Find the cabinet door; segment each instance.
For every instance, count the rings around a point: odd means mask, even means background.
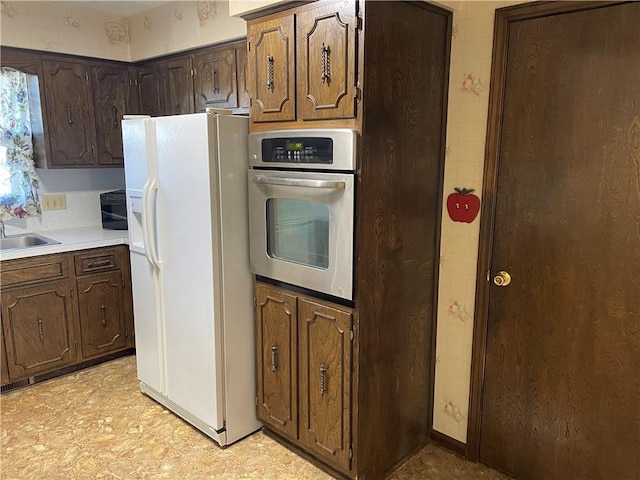
[[[43,70],[46,98],[46,115],[48,128],[51,158],[48,165],[58,167],[67,167],[93,165],[96,163],[96,151],[95,124],[93,106],[90,91],[88,70],[84,62],[70,62],[43,60]]]
[[[126,113],[129,103],[129,75],[127,67],[107,66],[100,66],[92,65],[91,70],[92,86],[94,98],[94,107],[96,122],[98,165],[114,165],[122,166],[124,162],[121,126],[122,115]]]
[[[250,108],[250,95],[248,87],[247,56],[247,43],[243,43],[235,47],[236,59],[237,84],[238,102],[238,107],[245,108]]]
[[[139,100],[140,104],[139,113],[144,115],[157,116],[161,115],[163,111],[162,100],[162,75],[156,65],[148,65],[141,67],[138,71],[138,78]]]
[[[340,310],[300,297],[298,307],[298,322],[300,402],[300,414],[299,436],[302,444],[332,464],[346,470],[350,469],[350,418],[351,400],[352,316],[350,312]]]
[[[93,275],[77,280],[82,354],[83,358],[88,358],[126,348],[128,334],[124,298],[124,286],[120,271],[115,271],[98,275]]]
[[[218,49],[194,55],[194,85],[196,108],[197,112],[204,112],[207,107],[230,108],[236,108],[238,104],[236,81],[236,70],[235,49],[231,47]]]
[[[71,329],[73,314],[73,310],[68,283],[64,281],[45,284],[4,293],[2,293],[2,324],[5,341],[10,380],[15,380],[58,368],[70,363],[76,358],[72,350],[73,340]]]
[[[255,20],[247,23],[247,30],[249,45],[248,64],[249,89],[252,97],[251,110],[252,122],[286,121],[295,120],[295,68],[294,50],[295,46],[294,15],[289,15],[266,21]]]
[[[310,9],[299,14],[296,33],[298,76],[298,117],[303,120],[345,118],[355,117],[356,22],[355,2],[339,2]]]
[[[274,288],[258,285],[256,289],[257,304],[256,309],[257,375],[257,416],[259,420],[294,439],[297,438],[297,399],[296,338],[297,334],[296,297],[289,295]]]
[[[174,115],[194,113],[193,91],[191,69],[191,58],[181,58],[169,61],[163,63],[161,68],[163,76],[164,92],[164,115]]]

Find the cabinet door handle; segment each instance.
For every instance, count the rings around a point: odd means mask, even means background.
[[[327,371],[328,369],[326,365],[322,364],[321,363],[320,370],[320,394],[323,395],[327,392]]]
[[[67,112],[67,116],[68,124],[71,126],[73,126],[73,120],[72,116],[71,105],[69,104],[66,105]]]
[[[219,92],[218,85],[218,77],[216,69],[215,71],[214,69],[212,75],[213,85],[213,89],[214,93],[218,93]]]
[[[107,320],[106,319],[106,309],[104,303],[102,303],[100,309],[101,307],[102,323],[103,327],[106,327]]]
[[[39,337],[41,342],[44,343],[45,339],[44,332],[43,322],[42,318],[38,317],[37,320],[39,333]]]
[[[268,90],[272,90],[273,91],[275,86],[274,83],[274,59],[272,55],[267,54],[266,60],[267,64],[267,81],[266,86]]]
[[[119,127],[119,123],[118,118],[119,118],[118,114],[118,110],[116,106],[112,106],[113,118],[113,125],[114,129],[118,129]]]
[[[278,368],[278,349],[274,344],[271,348],[271,368],[272,372],[275,372]]]
[[[321,79],[323,83],[329,83],[331,78],[330,67],[330,47],[325,45],[323,41],[321,48],[321,53],[322,59],[321,66],[322,64],[321,71]]]

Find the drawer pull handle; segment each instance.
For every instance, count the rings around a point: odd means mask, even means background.
[[[66,105],[67,113],[67,120],[69,125],[72,126],[73,126],[73,120],[72,116],[71,105],[69,104]]]
[[[118,129],[119,127],[119,119],[118,110],[116,106],[112,106],[113,118],[113,125],[114,129]]]
[[[328,367],[323,364],[321,364],[320,369],[320,394],[323,395],[327,392],[327,368]]]
[[[271,368],[272,372],[275,372],[278,368],[278,349],[274,344],[271,348]]]
[[[104,303],[102,303],[100,309],[101,307],[102,323],[103,327],[106,327],[107,320],[106,319],[106,309]]]
[[[216,70],[213,70],[212,75],[213,91],[215,94],[219,93],[219,92],[218,81],[219,83],[217,72]]]
[[[37,320],[39,333],[39,337],[41,342],[44,343],[45,341],[44,331],[43,322],[42,318],[38,317]]]
[[[112,266],[112,263],[110,259],[105,259],[101,260],[97,260],[90,262],[87,264],[87,268],[96,268],[108,266]]]

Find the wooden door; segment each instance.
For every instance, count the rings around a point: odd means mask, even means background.
[[[299,375],[300,415],[299,435],[301,443],[309,449],[342,470],[350,470],[350,446],[351,442],[350,427],[351,400],[352,316],[350,311],[341,310],[301,297],[298,306]]]
[[[163,77],[164,111],[164,115],[174,115],[194,113],[193,87],[191,69],[191,60],[188,56],[187,58],[180,58],[164,62],[161,67]]]
[[[489,133],[489,151],[495,147],[492,168],[500,168],[486,180],[485,202],[495,194],[495,210],[483,219],[483,224],[494,224],[489,270],[486,357],[479,452],[481,461],[524,479],[640,479],[640,141],[640,2],[593,9],[594,2],[560,2],[506,10],[496,21],[497,38],[492,115],[495,122],[501,117],[501,130]],[[511,275],[510,285],[500,275],[501,270]]]
[[[346,118],[355,117],[356,21],[356,2],[339,2],[314,8],[299,14],[296,29],[296,38],[298,78],[298,117],[303,120]]]
[[[259,420],[293,439],[297,438],[297,350],[297,298],[275,288],[262,285],[256,285],[256,327],[257,391],[257,416]]]
[[[43,70],[46,100],[46,115],[48,127],[48,140],[50,144],[50,153],[49,166],[60,167],[86,166],[95,164],[97,160],[96,153],[95,123],[92,100],[90,90],[88,69],[84,61],[70,62],[43,60]]]
[[[163,96],[162,81],[162,77],[156,64],[141,66],[138,71],[138,84],[140,108],[139,107],[140,114],[155,116],[162,115],[163,111],[162,94]]]
[[[207,107],[228,108],[236,108],[238,104],[235,50],[233,46],[213,50],[194,55],[194,84],[196,111],[204,112]]]
[[[247,58],[247,46],[246,41],[235,47],[236,61],[236,67],[238,102],[238,107],[245,108],[250,108],[250,95],[248,85]]]
[[[247,22],[247,32],[249,45],[248,60],[248,74],[252,98],[251,105],[251,117],[253,122],[287,121],[296,119],[295,104],[295,44],[294,15],[288,15],[283,17],[267,20],[255,20]]]
[[[127,67],[91,65],[92,86],[94,99],[94,107],[96,122],[98,164],[106,166],[122,166],[124,162],[121,126],[122,117],[127,111],[129,104],[129,73]]]
[[[115,271],[78,279],[78,297],[82,352],[83,358],[87,358],[126,348],[127,344],[127,325],[124,298],[124,285],[119,271]]]
[[[73,318],[72,302],[67,281],[44,284],[2,293],[2,324],[10,379],[14,380],[51,370],[69,363],[75,358],[72,348],[73,340],[70,328]]]

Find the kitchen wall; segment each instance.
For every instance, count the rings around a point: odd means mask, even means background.
[[[229,16],[229,3],[225,1],[178,1],[165,3],[153,9],[129,18],[132,39],[130,45],[130,59],[134,61],[186,50],[205,45],[214,44],[240,38],[246,36],[246,24],[244,20]]]
[[[78,7],[60,6],[51,2],[24,2],[2,1],[2,44],[123,60],[138,60],[246,35],[244,20],[229,17],[226,2],[170,2],[139,15],[124,19]],[[456,188],[473,188],[480,197],[482,186],[492,47],[494,9],[522,2],[514,1],[442,1],[435,2],[453,11],[453,26],[444,189],[444,200]],[[443,215],[437,333],[434,422],[434,429],[462,442],[466,441],[477,256],[478,252],[479,218],[470,224],[453,222],[445,211]],[[29,219],[24,228],[34,227],[46,229],[68,224],[70,216],[83,221],[99,221],[97,198],[85,185],[108,189],[124,180],[115,171],[93,170],[73,171],[43,171],[42,182],[44,191],[68,193],[68,211],[47,213],[40,219]],[[231,6],[236,15],[252,7],[249,3]],[[74,190],[75,185],[83,185],[83,190]],[[230,0],[235,3],[248,3],[243,0]]]

